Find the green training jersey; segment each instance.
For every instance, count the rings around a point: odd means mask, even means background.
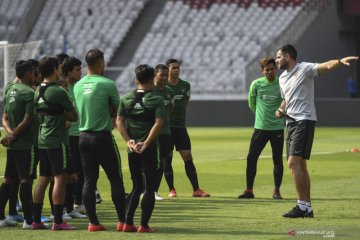
[[[9,122],[11,128],[14,129],[23,121],[25,114],[33,116],[34,110],[34,90],[29,86],[25,84],[21,83],[13,83],[7,85],[5,91],[6,95],[4,97],[4,112],[7,113]],[[34,132],[35,130],[33,124],[30,124],[28,128],[13,140],[11,144],[8,149],[20,150],[18,149],[30,149],[34,143]]]
[[[40,95],[40,99],[39,97],[41,85],[36,89],[35,96],[35,107],[37,111],[39,118],[39,123],[38,146],[41,149],[45,149],[58,148],[63,144],[68,145],[68,132],[66,128],[66,119],[65,112],[72,112],[74,109],[66,91],[62,88],[53,83],[49,83],[44,93],[45,101]],[[57,109],[57,113],[46,113],[46,111],[50,111],[53,107]]]
[[[164,100],[165,111],[164,120],[164,124],[159,134],[162,135],[166,135],[171,134],[170,129],[169,120],[169,116],[172,110],[173,106],[173,98],[174,94],[172,89],[167,86],[165,86],[163,90],[160,89],[156,87],[153,90],[153,94],[161,96]]]
[[[166,85],[173,90],[174,94],[174,104],[173,109],[170,115],[170,127],[180,127],[185,128],[186,116],[186,112],[187,104],[190,99],[190,83],[184,80],[180,79],[179,78],[179,82],[175,85],[170,84]]]
[[[253,81],[250,86],[248,97],[248,101],[250,109],[255,113],[255,123],[254,128],[264,130],[279,130],[284,129],[284,119],[282,118],[279,119],[275,117],[275,113],[279,106],[282,101],[280,90],[278,76],[272,82],[268,81],[265,77],[262,77]]]
[[[133,139],[137,142],[145,141],[148,136],[150,131],[154,124],[156,118],[164,119],[165,115],[165,110],[164,101],[162,97],[154,93],[153,91],[136,90],[126,94],[121,100],[120,106],[118,112],[118,116],[126,117],[126,125],[127,131],[131,139]],[[151,143],[151,146],[157,145],[157,139]]]
[[[119,105],[120,99],[118,91],[115,82],[102,76],[94,75],[89,75],[84,77],[74,85],[74,94],[76,102],[77,109],[79,116],[79,131],[111,131],[112,129],[111,113],[110,109],[113,108],[117,110]]]
[[[79,136],[79,121],[75,121],[77,122],[70,122],[71,126],[68,130],[69,134],[69,136]],[[70,83],[69,82],[67,87],[68,91],[68,95],[70,99],[70,100],[75,108],[76,110],[76,104],[74,94],[74,85]]]

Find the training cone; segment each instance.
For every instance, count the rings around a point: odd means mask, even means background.
[[[359,152],[359,149],[357,148],[352,148],[351,151],[351,152],[355,153],[353,152]]]

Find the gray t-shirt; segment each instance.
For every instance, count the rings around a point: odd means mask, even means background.
[[[285,70],[279,78],[279,82],[282,96],[285,100],[286,104],[286,111],[287,115],[293,118],[297,121],[304,120],[311,120],[316,121],[317,119],[315,106],[314,101],[314,77],[318,76],[317,64],[311,63],[302,62],[295,65],[293,69],[289,72]],[[287,123],[292,120],[287,119]]]

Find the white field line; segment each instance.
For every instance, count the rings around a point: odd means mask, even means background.
[[[315,152],[310,155],[325,155],[339,153],[343,153],[348,151],[329,151],[327,152]],[[271,155],[262,155],[264,156],[260,156],[259,159],[266,158],[270,158],[273,156]],[[122,167],[122,170],[128,170],[128,168],[126,168]],[[241,157],[239,158],[235,158],[238,159],[245,159],[245,157]],[[104,171],[101,167],[100,170],[100,171]],[[285,157],[286,157],[286,154],[282,155]],[[0,176],[0,178],[2,178],[5,176]]]

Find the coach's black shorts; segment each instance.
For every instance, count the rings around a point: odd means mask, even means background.
[[[293,122],[287,124],[287,138],[286,142],[287,146],[287,158],[290,156],[297,156],[302,157],[305,159],[310,159],[310,156],[314,137],[315,127],[316,121],[304,120]]]
[[[18,180],[25,179],[33,179],[33,173],[35,170],[34,147],[30,148],[32,149],[20,150],[15,150],[7,149],[7,159],[5,173],[5,177]]]
[[[189,136],[186,128],[171,127],[170,129],[172,137],[172,141],[171,148],[173,151],[175,145],[176,148],[176,151],[185,150],[191,150],[191,144]]]
[[[41,149],[39,150],[40,156],[40,176],[51,177],[49,176],[54,176],[62,174],[68,170],[69,160],[69,153],[68,146],[62,144],[61,146],[57,148],[47,149]]]
[[[173,147],[172,140],[172,138],[171,134],[166,134],[162,135],[159,135],[159,142],[160,158],[162,158],[169,157]]]

